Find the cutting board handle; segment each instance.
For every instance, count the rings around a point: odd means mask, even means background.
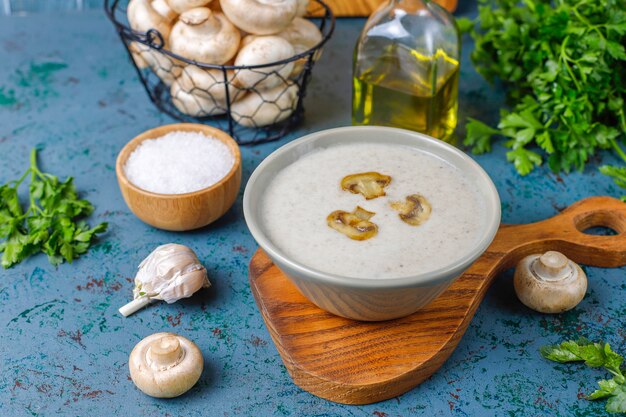
[[[482,257],[470,267],[466,274],[480,275],[486,278],[484,284],[488,286],[496,275],[502,271],[515,266],[525,256],[550,250],[560,251],[575,262],[597,267],[617,267],[626,265],[626,203],[612,197],[592,197],[580,201],[570,206],[559,214],[549,219],[535,223],[520,225],[502,225],[491,245]],[[583,232],[587,229],[600,226],[606,227],[615,231],[616,235],[607,236],[591,235]]]

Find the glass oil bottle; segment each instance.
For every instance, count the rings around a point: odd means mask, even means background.
[[[355,49],[353,71],[353,124],[390,126],[414,130],[449,142],[457,123],[460,35],[453,17],[443,8],[426,0],[391,0],[373,13],[365,25]]]

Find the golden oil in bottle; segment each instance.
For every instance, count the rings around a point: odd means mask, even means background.
[[[353,125],[376,125],[396,127],[417,131],[445,141],[450,140],[457,123],[459,63],[440,50],[433,56],[422,55],[401,45],[390,46],[376,59],[370,68],[356,69],[353,79]]]

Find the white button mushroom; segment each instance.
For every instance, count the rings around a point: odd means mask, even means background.
[[[144,69],[150,67],[146,59],[144,59],[143,54],[144,50],[143,45],[138,42],[134,41],[130,43],[129,47],[133,60],[139,69]],[[149,49],[148,46],[144,48]]]
[[[521,302],[530,308],[543,313],[560,313],[574,308],[584,297],[587,287],[587,278],[580,266],[570,260],[563,254],[553,251],[548,251],[542,255],[538,254],[528,256],[520,261],[516,269],[514,277],[514,285],[516,293]]]
[[[247,36],[243,42],[244,45],[239,52],[235,61],[235,66],[251,66],[267,64],[283,60],[291,57],[295,55],[294,47],[286,40],[278,36]],[[287,79],[293,70],[294,62],[290,62],[284,64],[262,68],[246,70],[247,69],[238,70],[235,76],[236,83],[241,87],[247,89],[270,89],[279,85]]]
[[[199,90],[185,91],[181,85],[181,80],[180,78],[172,84],[170,92],[174,106],[181,112],[192,117],[200,117],[221,115],[227,113],[227,104],[224,98],[218,99],[207,94]]]
[[[152,0],[152,8],[169,22],[171,22],[178,17],[178,13],[171,8],[167,0]]]
[[[296,16],[301,17],[305,15],[306,15],[310,1],[311,0],[298,0],[298,5],[297,9]]]
[[[223,65],[236,55],[240,42],[240,31],[222,14],[205,7],[199,7],[187,11],[180,15],[179,20],[172,29],[169,40],[170,51],[187,58],[201,63]]]
[[[277,33],[285,29],[291,22],[295,18],[298,11],[298,0],[220,0],[221,7],[228,19],[241,29],[249,33],[260,35],[268,35]]]
[[[171,333],[156,333],[145,338],[138,343],[131,352],[129,359],[129,368],[132,381],[141,391],[150,396],[160,398],[173,398],[181,395],[193,387],[200,377],[203,370],[203,359],[201,351],[193,342],[181,336]]]
[[[240,100],[232,104],[231,109],[231,114],[234,120],[239,124],[246,127],[258,127],[270,125],[284,120],[290,116],[294,111],[297,105],[299,86],[293,84],[283,84],[266,91],[252,91]]]
[[[176,13],[181,14],[188,10],[199,7],[205,6],[213,1],[211,0],[167,0],[170,6]],[[219,0],[215,0],[216,3],[219,3]]]
[[[135,299],[118,310],[125,318],[156,300],[162,300],[170,304],[184,298],[190,297],[199,290],[210,286],[206,270],[192,250],[184,245],[174,244],[168,244],[157,247],[140,265],[135,279],[135,287],[132,291]]]
[[[181,73],[183,67],[171,58],[163,53],[139,42],[132,42],[130,45],[130,50],[135,61],[140,68],[150,67],[154,72],[166,85],[170,86]]]
[[[168,10],[167,5],[161,0],[131,0],[128,5],[127,12],[127,17],[131,28],[139,32],[146,32],[152,29],[159,31],[162,36],[164,41],[167,41],[171,30],[171,22],[174,16]]]
[[[293,47],[296,54],[300,54],[309,50],[316,46],[321,42],[323,38],[322,34],[316,25],[309,20],[298,17],[284,30],[276,35],[288,41]],[[304,69],[308,56],[297,61],[290,76],[293,78],[297,77]],[[321,55],[321,49],[315,52],[313,59],[317,61]]]
[[[275,35],[285,39],[293,46],[296,54],[299,54],[311,49],[317,45],[322,41],[323,37],[318,27],[311,21],[303,18],[297,17],[293,21],[285,30]]]
[[[213,98],[216,100],[225,100],[227,90],[231,100],[234,98],[238,90],[233,83],[234,73],[231,69],[226,71],[226,78],[222,70],[212,69],[206,69],[193,65],[187,65],[183,70],[178,80],[182,89],[187,92]]]

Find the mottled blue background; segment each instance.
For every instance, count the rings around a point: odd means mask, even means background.
[[[247,264],[256,247],[242,219],[241,195],[231,211],[217,223],[197,232],[177,234],[156,230],[140,222],[127,209],[118,190],[114,170],[115,157],[125,143],[143,130],[174,121],[160,114],[149,101],[110,23],[100,10],[80,13],[66,12],[0,18],[0,183],[17,177],[27,167],[30,148],[39,147],[42,168],[63,177],[73,175],[81,192],[97,206],[90,222],[110,221],[110,230],[90,252],[72,265],[50,266],[44,256],[36,256],[9,270],[0,270],[0,416],[268,416],[272,415],[365,416],[505,416],[605,416],[604,403],[591,403],[581,398],[605,373],[578,366],[556,366],[537,355],[539,346],[579,335],[610,341],[615,349],[625,352],[626,289],[623,269],[586,268],[590,281],[588,294],[577,308],[563,315],[547,316],[531,312],[516,300],[508,273],[495,282],[455,353],[434,376],[409,393],[395,399],[367,406],[339,406],[306,393],[292,383],[266,330],[248,287]],[[475,158],[495,180],[503,203],[503,221],[510,223],[530,222],[546,218],[579,199],[593,195],[620,195],[620,191],[595,170],[601,162],[612,162],[610,155],[595,159],[583,173],[557,176],[542,168],[522,179],[505,160],[503,149],[497,146],[493,154]],[[306,121],[297,131],[279,142],[242,149],[244,182],[261,160],[277,147],[308,132],[350,124],[350,64],[352,47],[364,20],[340,20],[335,35],[317,68],[306,103]],[[204,353],[206,369],[200,381],[187,395],[171,401],[145,397],[130,381],[126,363],[130,350],[142,337],[158,331],[174,331],[195,340]],[[208,270],[214,287],[175,305],[157,304],[125,320],[116,310],[131,298],[132,279],[138,264],[156,245],[174,241],[193,247]],[[465,48],[461,79],[460,120],[469,115],[494,122],[502,102],[502,94],[479,79],[467,59],[469,41]],[[474,2],[465,2],[461,14],[473,13]]]

